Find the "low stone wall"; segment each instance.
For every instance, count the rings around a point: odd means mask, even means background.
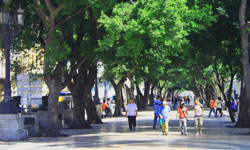
[[[67,124],[68,124],[72,122],[73,116],[73,110],[69,109],[63,109],[58,111],[58,127],[60,128],[64,128],[66,123]],[[40,130],[45,129],[48,127],[48,116],[47,118],[48,111],[43,110],[39,110],[36,115],[37,115],[38,120],[40,128]]]
[[[27,133],[25,129],[24,128],[24,120],[21,115],[20,113],[16,114],[0,114],[0,140],[8,141],[9,140],[19,140],[24,138],[27,137]]]

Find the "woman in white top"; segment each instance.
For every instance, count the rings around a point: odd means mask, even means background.
[[[216,110],[216,114],[218,114],[218,110],[220,114],[220,117],[222,117],[222,109],[223,103],[221,97],[218,97]]]

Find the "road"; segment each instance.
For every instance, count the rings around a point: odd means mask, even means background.
[[[228,114],[224,111],[225,115],[221,118],[208,118],[208,110],[205,110],[203,135],[199,136],[195,135],[193,112],[191,109],[189,112],[188,131],[188,135],[186,136],[181,135],[176,118],[176,111],[171,111],[170,115],[169,132],[167,136],[162,134],[159,126],[155,131],[152,127],[153,119],[153,111],[140,111],[137,120],[137,127],[136,131],[129,131],[127,119],[126,117],[116,117],[104,119],[103,118],[104,124],[94,124],[92,129],[79,129],[75,130],[69,129],[65,129],[59,130],[64,134],[70,135],[67,137],[32,137],[20,141],[8,142],[0,142],[0,150],[86,150],[96,149],[105,150],[124,150],[122,149],[131,150],[157,150],[166,149],[170,150],[179,149],[189,150],[212,149],[228,149],[250,149],[250,136],[246,134],[248,129],[231,128],[234,124],[230,122]]]

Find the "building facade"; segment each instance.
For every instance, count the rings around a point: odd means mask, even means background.
[[[43,55],[41,52],[41,50],[38,50],[34,48],[31,48],[33,49],[22,51],[24,52],[16,53],[12,53],[11,56],[11,80],[12,96],[16,96],[16,84],[15,79],[17,74],[28,74],[33,73],[42,74],[43,72]],[[2,101],[4,96],[4,88],[5,70],[5,57],[3,53],[3,50],[0,50],[0,94],[0,101]]]

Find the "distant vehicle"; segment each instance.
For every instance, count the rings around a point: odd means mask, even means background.
[[[59,105],[59,109],[73,109],[73,103],[72,94],[69,92],[60,92],[59,95],[59,100],[58,98]]]

